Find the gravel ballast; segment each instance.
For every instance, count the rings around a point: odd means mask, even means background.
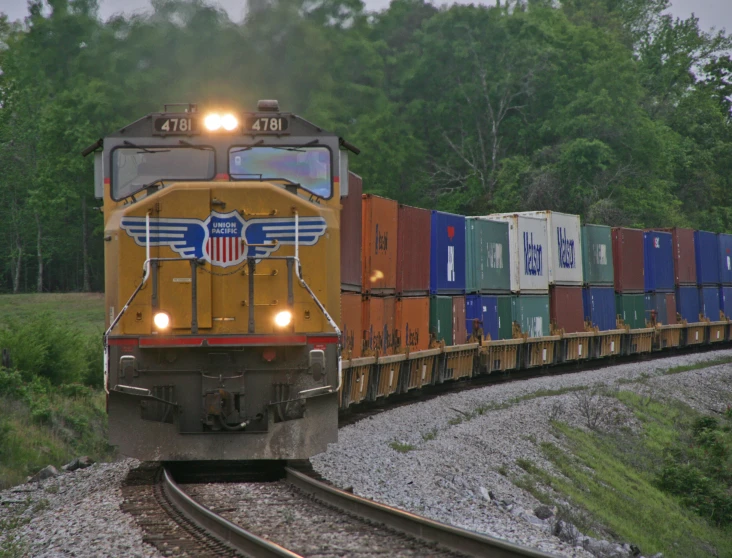
[[[552,535],[549,528],[555,518],[539,519],[538,500],[509,481],[522,473],[516,462],[521,459],[530,460],[551,471],[551,464],[545,461],[538,446],[543,441],[554,441],[549,420],[556,417],[577,427],[586,427],[577,390],[596,386],[621,387],[658,398],[675,397],[704,413],[723,411],[732,390],[732,363],[668,375],[661,373],[670,368],[732,356],[732,350],[674,357],[595,370],[489,386],[437,398],[421,403],[396,408],[340,429],[339,442],[311,460],[315,469],[338,487],[351,488],[357,494],[441,521],[562,556],[590,557],[591,553]],[[37,557],[160,556],[153,547],[144,543],[142,533],[131,516],[120,511],[120,486],[130,468],[137,466],[138,461],[127,459],[115,463],[95,465],[36,483],[29,483],[0,492],[0,554]],[[610,397],[606,405],[617,423],[635,429],[634,420]],[[566,394],[540,395],[559,390]]]
[[[339,442],[311,460],[315,469],[340,488],[350,487],[357,494],[450,524],[486,534],[562,556],[593,556],[584,550],[550,535],[553,519],[540,520],[533,512],[542,504],[508,479],[524,473],[515,463],[520,459],[532,461],[542,468],[552,471],[552,465],[544,459],[539,446],[542,442],[557,442],[551,431],[550,418],[557,418],[573,426],[586,428],[587,418],[582,414],[580,393],[591,393],[594,386],[619,387],[659,398],[674,397],[705,413],[723,411],[732,391],[732,365],[726,364],[668,375],[662,373],[669,368],[732,356],[732,350],[679,356],[588,371],[501,384],[436,398],[425,402],[392,409],[339,430]],[[612,397],[601,403],[619,426],[635,428],[633,417]],[[533,397],[537,392],[570,390],[563,394]]]
[[[120,510],[121,497],[120,486],[130,469],[140,464],[137,460],[127,459],[114,463],[95,464],[88,468],[61,474],[38,483],[32,482],[0,492],[0,555],[4,551],[10,556],[32,556],[36,558],[49,558],[63,556],[72,556],[80,558],[95,558],[107,556],[154,558],[161,556],[153,547],[143,542],[143,535],[132,517]]]

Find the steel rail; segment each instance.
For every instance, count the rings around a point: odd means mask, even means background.
[[[230,545],[245,555],[260,558],[302,558],[301,556],[267,540],[261,538],[238,526],[213,512],[190,497],[177,485],[168,470],[164,468],[163,475],[163,490],[170,501],[186,518]]]
[[[409,513],[390,506],[368,500],[338,489],[290,468],[286,468],[286,480],[302,491],[310,494],[318,500],[366,519],[371,520],[420,539],[435,543],[456,552],[472,556],[488,558],[552,558],[553,555],[488,536],[455,527]]]

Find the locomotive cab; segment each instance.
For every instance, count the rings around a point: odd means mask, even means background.
[[[119,447],[121,453],[144,460],[221,460],[304,459],[320,452],[337,439],[338,394],[342,381],[340,366],[340,201],[347,193],[348,151],[359,152],[348,142],[291,113],[281,112],[276,101],[263,101],[255,113],[199,112],[195,105],[166,105],[164,112],[151,114],[105,137],[84,152],[96,152],[96,192],[104,201],[107,330],[105,334],[105,386],[108,396],[110,443]]]

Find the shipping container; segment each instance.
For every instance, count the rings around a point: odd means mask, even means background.
[[[452,309],[453,311],[452,297],[448,296],[430,296],[430,318],[429,325],[430,335],[437,341],[444,341],[445,345],[451,345],[453,337],[452,326]]]
[[[341,286],[342,290],[361,292],[362,288],[362,178],[349,171],[348,180],[349,194],[341,199],[342,208],[340,215],[341,222],[340,239],[341,275]]]
[[[452,329],[453,335],[453,345],[457,345],[466,344],[468,339],[469,334],[466,328],[466,307],[465,296],[454,296],[453,299],[452,317],[453,323]]]
[[[581,233],[580,216],[550,211],[519,212],[520,215],[536,217],[545,220],[547,225],[548,275],[549,284],[581,286],[583,281],[583,265],[581,243],[582,237]]]
[[[505,296],[497,296],[498,328],[499,339],[502,340],[513,339],[513,301],[514,295],[509,295]]]
[[[509,250],[511,291],[526,294],[544,294],[548,292],[548,244],[546,220],[518,214],[496,214],[486,216],[487,219],[503,221],[509,223]]]
[[[646,317],[648,321],[652,321],[651,318],[653,312],[655,312],[656,319],[656,323],[662,325],[673,325],[677,324],[676,313],[676,297],[674,292],[659,292],[657,293],[645,293],[645,303]]]
[[[398,298],[396,304],[396,318],[397,344],[403,348],[408,348],[410,352],[426,350],[429,348],[430,339],[429,335],[430,305],[429,297],[425,296],[423,297],[410,297]]]
[[[719,288],[720,304],[720,309],[724,316],[728,319],[732,319],[732,287],[723,286]]]
[[[398,222],[398,202],[370,194],[364,194],[362,198],[362,235],[363,253],[362,264],[363,270],[362,274],[363,292],[379,295],[395,294],[396,289],[397,242]]]
[[[466,217],[466,293],[509,293],[511,289],[510,280],[510,264],[508,223],[495,221],[474,217]]]
[[[582,246],[584,283],[588,285],[608,285],[613,286],[614,282],[612,242],[612,229],[606,226],[598,225],[583,225],[582,230]]]
[[[575,333],[584,331],[584,314],[582,288],[581,286],[567,286],[555,285],[550,288],[550,320],[555,329],[562,330],[566,333]]]
[[[642,329],[646,327],[645,298],[643,294],[628,294],[618,293],[616,296],[616,310],[617,314],[624,323],[632,329]]]
[[[720,233],[718,236],[718,256],[720,267],[720,283],[724,285],[732,285],[732,235]]]
[[[720,311],[721,307],[719,286],[704,286],[699,288],[699,302],[701,314],[710,321],[718,321],[720,318]]]
[[[674,266],[672,240],[672,233],[657,231],[645,231],[644,236],[644,283],[646,292],[672,292],[675,286],[674,275]]]
[[[430,294],[463,294],[465,290],[465,217],[437,211],[432,211],[430,236],[431,240],[430,253]]]
[[[720,283],[719,243],[717,234],[705,231],[694,231],[697,285],[714,285]]]
[[[430,287],[430,270],[427,264],[430,257],[430,243],[431,211],[404,205],[399,205],[398,212],[398,233],[396,279],[396,292],[400,295],[428,295]]]
[[[347,360],[360,357],[362,353],[363,340],[362,297],[360,293],[343,292],[341,295],[341,322],[340,327],[342,332],[343,348],[343,358]]]
[[[696,265],[694,239],[694,231],[690,229],[674,227],[675,228],[656,229],[660,231],[671,233],[672,237],[672,247],[674,271],[674,279],[676,285],[696,285]]]
[[[699,322],[700,309],[699,294],[698,286],[693,286],[681,286],[677,288],[676,295],[676,302],[677,312],[680,316],[682,320],[686,320],[689,324]]]
[[[470,336],[473,330],[473,324],[474,320],[478,320],[478,325],[482,330],[485,339],[498,340],[499,334],[498,297],[490,295],[468,295],[466,298],[466,330]]]
[[[601,331],[615,330],[617,326],[616,297],[613,286],[591,286],[583,289],[583,300],[584,318],[591,326],[596,327]]]
[[[620,228],[612,228],[613,249],[614,283],[616,292],[623,293],[643,293],[645,288],[644,279],[644,232],[638,229]]]
[[[550,335],[550,325],[549,296],[545,295],[519,295],[512,298],[512,320],[520,326],[521,332],[533,338],[538,337],[545,337]]]
[[[389,355],[394,354],[398,348],[395,317],[396,311],[396,298],[392,296],[383,297],[379,296],[363,296],[363,308],[364,350],[366,354]]]

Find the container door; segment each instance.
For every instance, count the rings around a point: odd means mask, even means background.
[[[553,212],[548,212],[550,216],[549,221],[550,228],[549,232],[549,243],[552,247],[552,258],[550,275],[554,283],[564,285],[581,285],[583,280],[583,271],[581,245],[580,216]]]
[[[519,285],[521,292],[547,292],[549,283],[548,264],[547,225],[545,220],[530,217],[518,216],[519,236],[518,240],[520,268]]]

